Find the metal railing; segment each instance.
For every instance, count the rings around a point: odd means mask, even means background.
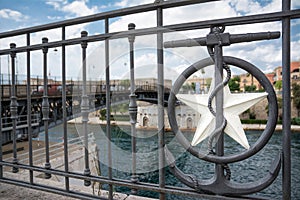
[[[2,117],[1,119],[2,121],[1,126],[2,124],[1,129],[3,131],[12,130],[13,124],[11,120],[11,117]],[[19,115],[18,118],[16,125],[16,127],[17,129],[27,127],[28,123],[28,116],[26,115]],[[31,125],[34,126],[38,126],[40,121],[40,115],[38,114],[33,114],[31,117]]]
[[[281,32],[282,38],[283,94],[283,125],[282,156],[282,182],[283,199],[291,199],[291,158],[290,151],[291,135],[290,78],[290,20],[300,18],[300,10],[291,10],[291,0],[282,0],[282,11],[262,14],[192,22],[168,25],[163,24],[163,13],[165,9],[209,2],[212,0],[176,0],[172,1],[158,1],[154,3],[105,12],[89,16],[43,25],[0,33],[0,39],[23,35],[26,37],[26,46],[17,47],[12,39],[10,48],[0,50],[0,56],[10,55],[11,65],[11,101],[10,108],[13,137],[13,155],[11,161],[3,160],[2,147],[0,147],[0,182],[8,183],[83,199],[105,198],[72,190],[70,186],[70,179],[78,179],[83,181],[85,186],[89,186],[93,181],[108,185],[108,199],[113,199],[114,186],[121,186],[131,188],[133,193],[139,190],[151,191],[159,194],[161,200],[165,199],[167,193],[213,199],[226,198],[226,199],[249,198],[242,195],[229,195],[225,192],[212,194],[198,189],[198,182],[191,176],[187,179],[179,179],[188,185],[192,182],[195,184],[191,188],[170,186],[165,183],[166,178],[165,169],[167,163],[172,169],[174,162],[166,163],[166,155],[171,156],[165,151],[164,108],[164,46],[163,35],[170,32],[203,29],[215,27],[222,27],[282,21],[282,28]],[[111,100],[110,91],[111,71],[109,54],[110,46],[110,41],[122,38],[128,38],[130,46],[130,62],[131,82],[129,110],[132,135],[132,163],[131,180],[117,179],[112,176],[113,164],[112,144],[108,142],[107,147],[107,161],[108,177],[91,175],[89,161],[87,124],[89,119],[88,112],[88,98],[86,89],[87,79],[86,69],[87,61],[86,51],[90,42],[104,41],[105,56],[106,112],[110,113]],[[18,100],[16,96],[15,63],[16,55],[20,53],[26,53],[27,85],[26,91],[31,91],[30,79],[31,75],[32,51],[41,51],[43,55],[43,84],[45,89],[48,83],[47,68],[48,49],[61,47],[61,68],[62,75],[61,82],[62,86],[63,122],[63,142],[64,170],[55,170],[51,168],[48,125],[49,119],[49,106],[47,89],[43,91],[43,101],[41,110],[45,129],[45,167],[36,166],[33,159],[32,121],[28,120],[28,164],[20,163],[17,151],[17,140],[16,135],[18,115]],[[158,125],[158,146],[159,180],[158,184],[139,182],[136,172],[136,161],[135,154],[136,150],[135,129],[137,108],[134,90],[134,38],[145,35],[155,35],[157,43],[157,61]],[[85,148],[85,166],[81,173],[69,172],[69,156],[66,102],[67,89],[66,68],[66,46],[81,45],[82,65],[82,101],[81,105],[83,141]],[[133,24],[129,24],[129,31],[109,32],[109,21],[114,18],[149,11],[156,11],[156,27],[141,28],[135,28]],[[66,28],[70,26],[104,20],[104,28],[105,32],[101,34],[91,35],[84,31],[75,38],[66,39]],[[53,175],[64,176],[64,188],[36,184],[33,172],[45,173],[45,179],[49,178]],[[53,29],[61,29],[61,40],[52,42],[45,38],[41,39],[41,44],[31,44],[31,36],[35,33]],[[14,174],[21,169],[29,171],[29,180],[25,181],[7,178],[3,171],[3,167],[11,167]],[[111,115],[106,114],[106,134],[108,141],[112,140]],[[218,156],[209,156],[205,159],[213,159],[219,169],[225,166],[218,151]],[[31,108],[31,94],[27,92],[27,119],[32,119]],[[195,41],[192,45],[215,45],[214,41],[210,44],[205,40]],[[227,45],[224,40],[220,40],[220,45]],[[218,185],[222,190],[222,184]],[[171,44],[166,42],[166,46]],[[1,128],[0,137],[3,130]],[[179,172],[175,170],[175,174]]]

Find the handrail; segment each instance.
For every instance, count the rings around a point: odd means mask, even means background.
[[[195,4],[216,1],[220,0],[173,0],[171,1],[156,1],[153,3],[135,6],[134,7],[124,8],[116,10],[104,12],[92,15],[80,17],[73,19],[66,20],[52,23],[44,25],[40,25],[33,27],[10,31],[5,32],[0,34],[0,39],[3,38],[24,34],[53,29],[63,27],[70,26],[83,23],[91,22],[101,20],[133,14],[150,11],[155,11],[159,7],[165,8],[169,8],[190,5]]]
[[[222,24],[226,26],[240,25],[257,23],[272,22],[280,20],[285,17],[289,17],[292,19],[300,17],[300,9],[298,9],[288,12],[279,12],[255,15],[234,17],[222,19],[210,20],[201,21],[170,25],[159,27],[146,28],[127,31],[108,33],[101,34],[89,36],[83,38],[81,37],[64,40],[52,42],[49,42],[45,44],[39,44],[28,46],[18,47],[14,49],[14,52],[18,53],[37,50],[40,50],[45,47],[52,48],[59,47],[65,44],[65,46],[79,44],[83,41],[90,42],[103,41],[109,39],[116,39],[125,38],[132,34],[132,35],[139,36],[152,34],[172,32],[175,31],[183,31],[188,30],[208,28],[214,25]],[[7,55],[11,53],[11,49],[0,50],[0,55]],[[13,35],[8,34],[7,38],[8,37]],[[1,32],[0,34],[0,40],[1,38]]]

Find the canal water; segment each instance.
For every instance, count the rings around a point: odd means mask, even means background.
[[[229,165],[232,174],[231,179],[237,182],[244,183],[253,182],[266,176],[272,164],[273,160],[281,151],[281,144],[282,136],[281,132],[275,132],[267,145],[259,153],[248,159],[235,163]],[[158,183],[158,164],[157,131],[153,130],[137,130],[137,171],[140,182]],[[112,137],[111,141],[112,147],[113,167],[113,177],[130,180],[131,164],[131,144],[130,127],[126,126],[113,126],[111,129]],[[175,156],[177,166],[187,174],[193,174],[199,179],[203,180],[212,178],[214,173],[214,164],[208,163],[200,160],[194,157],[183,149],[176,140],[172,132],[166,132],[166,136],[165,140],[169,149]],[[292,146],[291,150],[292,156],[292,199],[300,199],[300,133],[292,133]],[[101,167],[101,174],[107,177],[107,145],[109,141],[106,134],[105,126],[93,125],[88,124],[88,131],[95,133],[96,142],[99,148],[99,152]],[[281,182],[282,178],[280,174],[272,185],[268,188],[256,194],[269,199],[281,199],[282,195],[282,191]],[[243,147],[225,135],[225,155],[244,151]],[[49,130],[50,141],[55,142],[62,142],[62,126],[58,126]],[[71,138],[82,136],[82,126],[77,124],[68,124],[68,137]],[[166,173],[166,184],[174,186],[186,187],[170,173],[167,168]],[[261,131],[247,131],[246,133],[250,146],[254,144],[260,136]],[[177,195],[168,195],[168,199],[181,200],[192,200],[196,198]],[[147,191],[139,191],[138,195],[153,197],[158,197],[158,194]],[[130,193],[130,189],[116,186],[114,190],[125,193]],[[184,134],[189,141],[193,136],[193,132],[185,132]],[[44,135],[42,132],[37,140],[44,140]],[[103,185],[103,189],[108,189],[107,185]],[[205,148],[205,144],[204,146],[199,148]]]

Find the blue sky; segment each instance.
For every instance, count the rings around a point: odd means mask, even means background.
[[[120,6],[115,5],[114,1],[95,0],[83,1],[71,1],[49,0],[0,0],[0,13],[1,25],[0,32],[17,28],[29,27],[32,26],[49,23],[82,16],[99,12],[110,10],[116,8],[116,9]],[[83,6],[85,10],[80,10]]]
[[[0,32],[34,26],[97,13],[136,5],[140,4],[153,2],[153,0],[115,0],[111,1],[105,0],[0,0]],[[227,0],[219,2],[200,5],[183,7],[166,10],[164,16],[164,23],[169,24],[237,16],[266,12],[280,11],[281,7],[281,0]],[[276,67],[281,65],[281,47],[280,40],[266,42],[241,44],[226,48],[224,53],[245,59],[257,65],[265,72],[270,72]],[[180,71],[185,68],[190,64],[208,55],[205,48],[179,49],[169,50],[166,54],[166,64],[176,71]],[[113,31],[127,30],[127,24],[132,22],[136,24],[138,28],[155,26],[156,21],[153,13],[144,13],[142,14],[122,17],[111,20],[110,29],[113,33]],[[141,63],[142,67],[149,65],[155,65],[155,53],[148,49],[155,49],[153,38],[149,37],[141,39],[137,39],[136,45],[140,50],[136,59],[136,63]],[[225,30],[234,33],[240,33],[266,31],[281,31],[281,24],[279,23],[260,24],[250,25],[239,27],[230,27]],[[116,47],[111,56],[116,66],[124,66],[127,61],[127,41],[120,40],[112,43]],[[292,20],[292,60],[300,60],[300,55],[298,50],[300,47],[300,20]],[[67,29],[68,33],[68,37],[79,37],[82,30],[88,30],[90,35],[103,32],[103,23],[99,21],[99,24],[84,25]],[[92,69],[101,68],[99,65],[103,65],[103,60],[96,62],[93,54],[103,52],[102,43],[89,45],[90,57],[89,62]],[[209,30],[183,32],[171,35],[166,35],[166,40],[198,37],[205,36]],[[54,30],[46,33],[37,33],[32,35],[32,39],[33,43],[39,43],[44,35],[49,36],[49,40],[58,40],[60,37],[60,31]],[[73,55],[79,53],[79,49],[74,47],[67,50],[70,56],[68,60],[68,66],[74,66],[79,62],[78,57]],[[41,73],[38,70],[41,64],[41,59],[32,62],[33,73]],[[53,53],[48,55],[53,57],[51,65],[55,65],[60,62],[60,57]],[[21,54],[19,57],[20,73],[26,72],[22,67],[26,61]],[[68,74],[73,77],[80,73],[80,66],[78,66],[76,73],[73,67],[68,70]],[[292,5],[293,9],[300,9],[300,0],[292,0]],[[6,48],[11,41],[4,40],[0,40],[0,48]],[[18,47],[26,43],[20,38],[15,38]],[[120,74],[111,75],[117,77],[124,76],[125,71],[117,70]],[[51,70],[51,75],[59,76],[58,70]],[[6,64],[5,58],[1,58],[1,66]],[[3,68],[2,73],[8,73]],[[101,69],[96,76],[102,73]],[[146,49],[144,52],[140,49]]]

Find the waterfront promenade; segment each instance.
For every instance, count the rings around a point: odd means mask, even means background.
[[[0,200],[51,200],[55,199],[64,200],[72,200],[78,199],[70,197],[28,188],[15,185],[12,185],[0,182]],[[82,168],[83,168],[82,163],[84,163],[83,156],[83,149],[81,145],[75,144],[77,138],[69,140],[72,144],[69,143],[69,170],[80,173]],[[63,152],[63,143],[51,143],[50,150],[51,164],[53,169],[63,170],[61,165],[63,162],[64,156],[56,151]],[[52,179],[43,179],[40,173],[35,173],[34,178],[34,183],[60,188],[64,188],[64,184],[60,177],[53,175]],[[74,183],[71,186],[72,190],[88,194],[98,193],[103,197],[108,197],[108,191],[102,189],[98,190],[97,185],[89,187],[82,187],[82,183]],[[33,159],[34,165],[39,166],[39,165],[43,166],[44,160],[40,158],[40,154],[44,155],[44,141],[33,140],[32,145],[34,154]],[[6,178],[24,181],[28,182],[28,174],[26,170],[21,170],[17,173],[12,173],[10,167],[4,167],[4,172],[3,176]],[[97,172],[96,162],[94,162],[94,156],[99,156],[94,152],[98,150],[93,141],[93,135],[89,135],[89,146],[90,168],[92,173],[94,176]],[[18,155],[21,163],[28,163],[28,141],[17,142]],[[114,192],[114,199],[119,200],[155,200],[150,198]],[[13,158],[12,143],[9,144],[3,145],[2,149],[4,153],[3,158],[5,160]],[[35,152],[41,153],[36,156]]]
[[[242,124],[244,130],[264,130],[266,126],[265,124]],[[93,117],[89,117],[88,125],[89,124],[95,124],[106,125],[106,120],[100,120],[99,117],[97,117],[91,116]],[[111,123],[111,125],[122,126],[129,126],[131,125],[129,121],[118,121],[112,120]],[[294,132],[300,132],[300,125],[291,125],[291,131]],[[81,117],[68,121],[68,123],[74,124],[75,123],[81,123]],[[144,129],[157,129],[157,127],[153,127],[149,126],[145,127],[136,125],[138,126],[135,128]],[[280,131],[282,130],[282,126],[281,124],[277,124],[275,129],[276,131]],[[166,131],[170,131],[170,127],[166,127]],[[188,129],[191,130],[195,130],[193,129]]]
[[[43,192],[44,191],[35,190],[23,187],[12,185],[8,184],[0,183],[0,200],[42,200],[40,199],[47,200],[52,200],[56,199],[63,200],[75,200],[75,198],[68,197],[51,193]]]

